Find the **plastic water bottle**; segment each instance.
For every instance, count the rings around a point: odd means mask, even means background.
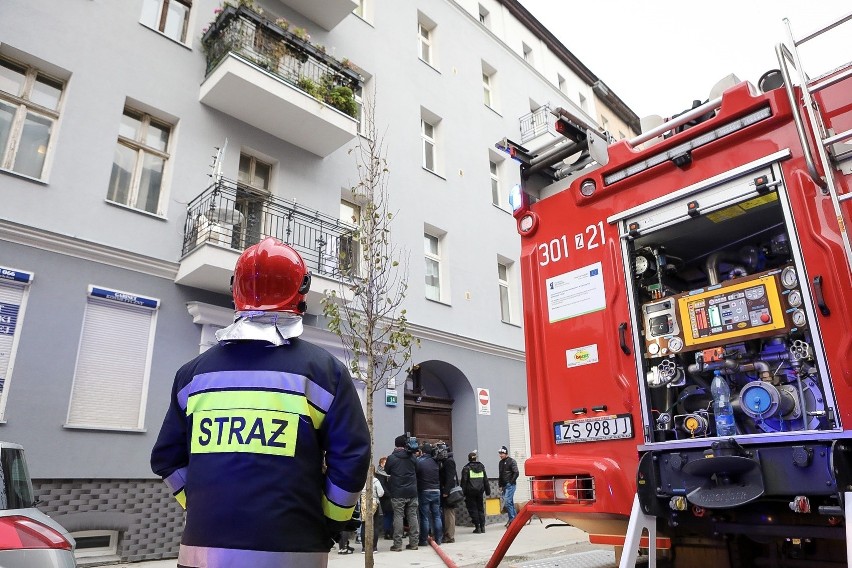
[[[728,437],[736,435],[736,427],[731,400],[729,386],[719,370],[715,371],[713,380],[711,386],[711,392],[713,399],[713,407],[715,418],[717,437]]]

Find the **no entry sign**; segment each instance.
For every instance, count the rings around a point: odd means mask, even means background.
[[[490,402],[490,397],[489,390],[484,388],[478,388],[477,392],[478,414],[487,415],[491,415]]]

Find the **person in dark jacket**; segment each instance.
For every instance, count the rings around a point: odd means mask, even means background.
[[[484,507],[484,495],[490,496],[491,492],[487,474],[483,464],[478,461],[477,451],[468,453],[468,462],[462,469],[461,484],[465,497],[466,506],[475,527],[473,533],[484,533],[485,516]]]
[[[389,477],[389,487],[394,514],[393,527],[393,544],[390,551],[401,551],[404,526],[404,518],[407,522],[409,527],[409,543],[405,548],[409,550],[417,550],[419,538],[418,517],[418,502],[416,468],[413,450],[409,451],[406,447],[408,436],[402,435],[395,439],[395,448],[385,464],[385,470]]]
[[[270,237],[246,249],[236,262],[233,285],[236,321],[216,334],[219,343],[180,368],[175,375],[168,409],[150,458],[152,471],[162,477],[186,512],[177,565],[183,568],[213,568],[275,566],[326,567],[333,539],[351,518],[367,476],[370,459],[370,435],[359,397],[346,366],[326,351],[299,338],[311,276],[296,250]]]
[[[419,545],[424,546],[428,544],[427,540],[430,533],[438,545],[442,544],[443,538],[443,526],[440,505],[441,494],[440,489],[440,468],[438,462],[434,459],[432,444],[426,443],[421,448],[422,454],[416,465],[420,522],[420,538]]]
[[[437,453],[436,458],[439,462],[440,468],[444,533],[443,543],[454,543],[456,514],[455,509],[458,503],[450,505],[446,500],[450,490],[454,487],[459,486],[459,479],[455,460],[450,446],[439,442],[437,445]]]
[[[504,444],[498,451],[500,457],[500,461],[498,465],[498,484],[501,490],[503,504],[508,515],[507,528],[516,515],[514,503],[514,496],[516,488],[516,483],[519,476],[519,471],[516,460],[508,456],[508,449]]]

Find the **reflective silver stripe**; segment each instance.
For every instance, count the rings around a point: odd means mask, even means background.
[[[177,565],[195,568],[231,568],[235,567],[268,568],[326,568],[328,563],[328,552],[279,552],[218,548],[190,546],[181,544]]]
[[[187,468],[180,468],[163,480],[169,488],[173,495],[182,489],[186,482],[186,478]]]
[[[186,410],[188,398],[195,393],[211,389],[225,389],[230,388],[251,389],[255,388],[275,389],[302,394],[307,398],[309,402],[326,413],[334,399],[333,395],[306,377],[298,374],[274,371],[221,371],[196,375],[177,395],[178,402],[183,410]]]
[[[325,487],[325,495],[328,500],[341,507],[353,507],[357,502],[361,495],[361,491],[351,492],[345,490],[337,486],[327,477]]]

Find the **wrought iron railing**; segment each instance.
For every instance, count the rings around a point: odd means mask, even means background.
[[[281,24],[272,21],[245,6],[225,6],[203,36],[202,41],[207,58],[206,74],[209,75],[226,55],[233,53],[251,62],[310,95],[353,117],[358,113],[353,94],[361,87],[363,80],[360,74],[346,64],[326,54],[323,49],[312,44]]]
[[[270,235],[290,245],[299,252],[312,272],[348,281],[356,277],[359,256],[357,251],[358,241],[355,228],[336,218],[230,180],[220,179],[189,203],[185,223],[182,256],[187,255],[201,245],[210,244],[231,249],[240,252]]]
[[[520,123],[521,143],[527,142],[546,132],[548,132],[555,136],[557,135],[555,128],[555,118],[551,113],[551,108],[547,105],[543,105],[536,110],[520,118]]]

